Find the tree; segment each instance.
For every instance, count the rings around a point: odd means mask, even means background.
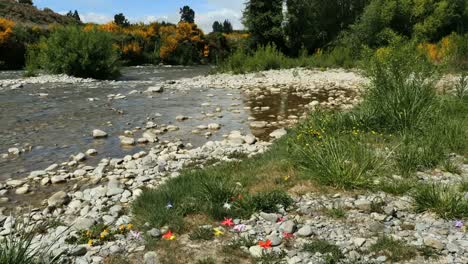
[[[77,10],[75,10],[73,14],[73,18],[75,18],[75,20],[80,21],[81,21],[81,19]]]
[[[31,0],[19,0],[17,1],[21,4],[24,4],[33,5],[33,1]]]
[[[248,29],[251,35],[251,40],[254,47],[261,45],[265,46],[270,43],[275,44],[280,49],[284,50],[284,41],[282,24],[283,22],[283,0],[251,0],[246,3],[246,8],[243,14],[243,23]]]
[[[288,45],[293,56],[297,55],[299,50],[303,47],[310,52],[314,52],[317,48],[321,48],[325,46],[336,39],[340,32],[348,28],[351,24],[355,22],[359,16],[369,0],[287,0],[287,15],[286,34],[288,38]]]
[[[68,17],[74,18],[75,20],[80,21],[81,21],[81,19],[77,10],[76,9],[73,13],[71,10],[65,15]]]
[[[225,20],[223,24],[223,32],[226,33],[232,33],[233,31],[233,27],[230,21],[229,20]]]
[[[183,22],[194,23],[195,21],[195,11],[188,6],[184,6],[184,7],[180,9],[181,20],[179,21]]]
[[[223,31],[224,29],[222,24],[218,21],[215,21],[212,26],[213,32],[218,33],[224,32]]]
[[[114,23],[120,26],[124,26],[125,27],[130,25],[129,21],[126,18],[123,14],[124,13],[119,13],[114,16]]]

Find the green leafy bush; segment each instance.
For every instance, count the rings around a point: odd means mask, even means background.
[[[430,63],[425,56],[417,53],[412,45],[406,45],[398,44],[393,47],[377,53],[371,60],[367,72],[370,79],[370,85],[364,97],[364,102],[363,106],[367,113],[369,125],[375,129],[383,130],[392,132],[417,129],[421,129],[423,125],[427,124],[436,110],[438,101],[436,96],[435,83],[438,77],[436,70]]]
[[[84,31],[77,27],[65,27],[55,30],[48,38],[44,38],[36,45],[28,49],[27,66],[29,70],[36,70],[40,69],[53,74],[66,74],[78,77],[104,79],[117,77],[119,73],[120,64],[118,60],[118,54],[112,43],[112,36],[108,33],[96,30]]]

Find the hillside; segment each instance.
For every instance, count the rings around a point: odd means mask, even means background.
[[[25,4],[21,4],[13,0],[0,0],[0,16],[14,21],[20,23],[32,25],[45,25],[57,23],[60,24],[75,24],[78,22],[72,18],[62,15],[58,14],[51,10],[46,8],[43,10],[38,9],[37,7]]]

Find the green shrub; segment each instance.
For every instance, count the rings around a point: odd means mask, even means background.
[[[431,121],[431,117],[437,109],[437,100],[435,86],[437,79],[436,69],[429,62],[426,57],[418,53],[412,45],[398,44],[384,52],[378,52],[371,60],[367,69],[367,73],[370,79],[370,85],[364,97],[363,108],[369,118],[369,126],[375,129],[382,129],[392,132],[397,132],[408,130],[421,129],[423,126]]]
[[[331,244],[327,241],[323,240],[315,239],[304,244],[303,249],[303,251],[309,252],[313,254],[317,253],[318,252],[322,254],[327,255],[326,259],[326,263],[330,263],[331,264],[335,263],[339,263],[340,260],[344,258],[344,255],[338,246]]]
[[[465,198],[463,193],[458,191],[457,189],[450,186],[441,186],[433,184],[434,185],[421,185],[417,187],[413,195],[416,209],[417,212],[432,211],[436,213],[440,216],[447,219],[451,219],[455,218],[460,219],[468,216],[468,200]]]
[[[386,256],[390,261],[395,262],[412,259],[416,256],[418,252],[417,248],[414,247],[407,244],[402,241],[393,239],[393,238],[387,236],[379,237],[376,243],[370,246],[369,250],[377,254],[382,254]]]
[[[221,64],[218,69],[219,71],[224,72],[232,72],[235,74],[261,71],[284,68],[289,68],[288,63],[286,56],[279,51],[274,45],[269,45],[265,46],[260,46],[256,51],[251,54],[247,53],[243,50],[239,49],[235,52],[223,62]]]
[[[56,30],[47,38],[43,38],[37,45],[28,49],[27,66],[29,70],[40,69],[53,74],[66,74],[78,77],[102,79],[118,77],[120,64],[118,60],[118,54],[116,50],[113,46],[112,37],[109,33],[95,30],[85,31],[78,27],[63,27]]]
[[[357,139],[347,136],[337,137],[332,136],[326,137],[322,140],[308,142],[305,146],[300,146],[302,154],[300,158],[299,163],[304,170],[307,178],[315,180],[324,185],[340,188],[350,189],[368,187],[376,175],[380,165],[382,162],[371,149]]]

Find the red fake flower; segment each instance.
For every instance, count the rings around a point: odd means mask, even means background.
[[[174,240],[175,238],[175,237],[171,231],[169,229],[169,231],[165,233],[162,237],[163,239],[168,240]]]
[[[259,246],[265,249],[270,248],[272,247],[272,243],[269,239],[265,241],[259,241]]]
[[[234,226],[234,224],[232,218],[224,218],[224,221],[221,222],[221,225],[230,227]]]
[[[283,237],[286,239],[290,239],[294,237],[295,236],[291,233],[283,232]]]

